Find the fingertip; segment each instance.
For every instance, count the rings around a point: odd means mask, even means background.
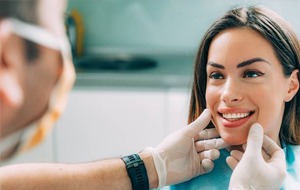
[[[230,156],[233,156],[235,151],[237,150],[233,150],[231,151],[230,152]],[[228,158],[228,157],[227,156],[227,158]]]
[[[209,150],[203,151],[203,152],[199,154],[200,155],[200,159],[207,159],[214,160],[218,159],[220,155],[220,154],[219,150],[215,149],[211,149]],[[201,154],[204,156],[201,158]]]
[[[236,155],[236,153],[241,153],[241,151],[239,150],[232,150],[230,153],[230,155]]]
[[[226,162],[228,166],[229,166],[231,170],[234,170],[238,162],[238,161],[231,156],[229,156],[226,158]]]
[[[244,143],[242,146],[243,150],[245,151],[247,147],[247,143]]]
[[[204,109],[200,116],[199,117],[199,118],[204,119],[210,120],[211,118],[211,114],[209,109]]]
[[[216,149],[212,149],[211,152],[212,161],[213,160],[215,160],[219,158],[220,156],[220,151]]]
[[[211,118],[211,114],[209,110],[210,109],[205,109],[200,115],[193,123],[197,125],[201,125],[203,122],[207,123],[205,126],[208,124]]]
[[[233,150],[232,152],[231,150],[230,156],[234,158],[235,160],[240,161],[242,158],[244,153],[238,150]]]
[[[214,167],[214,162],[213,164],[212,160],[208,159],[204,159],[203,161],[202,159],[202,165],[205,172],[206,173],[208,173],[212,171]]]
[[[232,160],[232,156],[228,156],[227,158],[226,156],[226,162],[229,166],[230,160],[231,158]]]
[[[245,152],[250,151],[252,153],[256,153],[260,152],[262,146],[263,140],[263,135],[264,137],[262,126],[260,124],[256,123],[252,125],[249,131],[248,137],[247,140],[247,148]]]
[[[209,109],[207,108],[205,109],[204,109],[201,115],[208,116],[212,115],[211,114]]]
[[[195,136],[208,125],[211,119],[211,114],[209,110],[207,109],[205,109],[197,119],[188,125],[188,128],[186,130],[188,131],[189,135],[191,135],[193,137]]]
[[[230,145],[227,143],[221,138],[220,138],[216,140],[217,142],[217,147],[215,148],[222,149],[229,147]]]
[[[263,134],[263,130],[262,126],[258,123],[254,123],[251,127],[249,133]]]

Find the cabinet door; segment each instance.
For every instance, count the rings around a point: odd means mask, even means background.
[[[55,141],[55,155],[56,161],[63,162],[78,162],[95,160],[112,157],[119,157],[126,154],[136,153],[149,146],[155,146],[162,140],[165,135],[165,120],[164,116],[165,108],[165,93],[161,91],[124,90],[110,89],[98,89],[94,90],[86,89],[76,89],[71,92],[66,111],[57,125],[55,129],[56,138]]]
[[[188,112],[190,97],[190,90],[186,88],[179,88],[177,89],[170,89],[166,92],[167,96],[166,110],[167,124],[168,128],[167,129],[167,133],[171,133],[174,132],[187,125],[188,116]]]

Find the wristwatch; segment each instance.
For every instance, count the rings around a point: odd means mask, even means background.
[[[143,161],[138,154],[134,154],[126,156],[125,156],[121,158],[124,162],[126,166],[127,172],[130,178],[133,189],[134,190],[149,190],[149,184],[147,172]]]

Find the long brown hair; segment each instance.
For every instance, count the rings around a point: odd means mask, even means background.
[[[233,9],[229,11],[222,17],[213,23],[204,36],[201,42],[197,55],[194,70],[194,79],[191,96],[188,122],[190,123],[198,117],[206,107],[206,101],[205,97],[207,77],[206,71],[207,57],[211,42],[219,33],[227,29],[234,28],[247,28],[255,31],[261,34],[273,47],[274,51],[282,66],[284,75],[288,78],[293,71],[297,69],[300,71],[300,44],[295,33],[291,27],[281,16],[264,7],[252,6],[250,7],[242,7]],[[280,131],[280,138],[284,143],[298,145],[300,144],[300,89],[291,101],[286,103]],[[300,75],[298,71],[298,79],[300,82]],[[210,122],[209,128],[214,127]]]

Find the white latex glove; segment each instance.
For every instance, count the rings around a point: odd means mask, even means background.
[[[231,177],[229,189],[234,190],[238,189],[239,190],[275,190],[280,189],[282,185],[286,175],[286,166],[285,155],[282,149],[272,140],[267,136],[263,134],[263,130],[261,126],[257,123],[251,126],[248,137],[245,153],[235,150],[231,152],[231,156],[227,158],[227,164],[234,170]]]
[[[176,132],[171,134],[165,138],[161,144],[154,148],[151,148],[151,152],[154,160],[156,170],[158,174],[159,182],[159,187],[182,182],[202,174],[208,173],[213,169],[214,165],[212,161],[218,158],[220,154],[219,149],[226,147],[227,145],[221,138],[215,139],[211,138],[215,138],[220,136],[215,129],[202,130],[209,124],[211,116],[209,111],[207,108],[194,122]]]

